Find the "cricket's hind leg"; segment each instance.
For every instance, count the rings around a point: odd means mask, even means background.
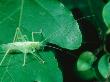
[[[22,33],[19,27],[17,27],[15,33],[13,40],[13,44],[15,42],[24,42],[28,40],[27,36],[22,34]]]
[[[0,67],[8,54],[10,50],[11,49],[8,49],[2,59],[0,63]]]
[[[38,60],[43,64],[46,62],[39,56],[39,53],[35,54],[36,53],[31,53],[34,57],[34,58]]]

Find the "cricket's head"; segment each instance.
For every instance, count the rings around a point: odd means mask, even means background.
[[[32,42],[31,45],[33,48],[39,50],[43,48],[43,44],[40,42]]]

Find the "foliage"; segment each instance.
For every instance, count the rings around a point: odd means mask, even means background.
[[[0,81],[3,82],[11,81],[12,82],[32,82],[30,81],[39,82],[70,82],[77,81],[75,82],[82,81],[86,82],[101,81],[110,81],[110,62],[109,64],[110,56],[110,51],[109,47],[110,43],[109,44],[110,34],[110,17],[109,13],[110,9],[110,1],[108,0],[15,0],[9,0],[3,1],[5,0],[0,0],[0,62],[2,61],[5,55],[6,55],[6,57],[0,67]],[[13,43],[13,42],[15,31],[17,27],[20,28],[23,35],[23,36],[20,37],[24,37],[26,42],[32,42],[32,38],[31,33],[34,32],[41,32],[34,35],[35,42],[40,42],[43,46],[44,47],[39,46],[41,50],[36,49],[35,48],[36,52],[35,54],[39,56],[41,59],[45,61],[45,63],[44,64],[34,57],[31,53],[27,53],[26,64],[25,66],[22,66],[24,59],[23,60],[24,55],[25,54],[15,50],[13,53],[13,49],[8,55],[6,53],[7,49],[2,47],[4,46],[2,45],[8,45],[9,43]],[[33,51],[33,46],[28,46],[31,47]],[[25,41],[20,41],[23,42]]]
[[[97,81],[105,81],[105,80],[109,82],[109,78],[108,80],[109,76],[110,78],[109,73],[110,75],[109,70],[110,70],[109,65],[110,47],[109,48],[110,40],[110,29],[109,31],[110,23],[110,17],[109,13],[110,9],[110,4],[109,0],[60,0],[66,7],[72,11],[75,17],[75,18],[78,22],[80,26],[82,33],[83,40],[82,45],[79,49],[74,52],[74,51],[72,52],[78,55],[78,58],[75,60],[77,60],[75,64],[76,64],[76,68],[77,72],[75,73],[73,77],[75,77],[77,74],[77,79],[73,78],[77,81],[88,81],[86,82],[92,81],[90,82]],[[84,69],[88,69],[86,68],[90,69],[94,69],[94,71],[90,72],[85,71]],[[95,55],[96,60],[92,61],[91,60],[90,57],[91,59],[93,55],[93,58]],[[92,75],[92,78],[87,78],[90,76],[91,77]],[[82,80],[78,79],[80,78],[84,80]],[[88,57],[84,57],[84,55],[86,56]],[[92,54],[91,56],[89,55]],[[91,63],[89,62],[91,61]],[[74,67],[73,69],[75,69]],[[86,77],[87,75],[88,77]]]

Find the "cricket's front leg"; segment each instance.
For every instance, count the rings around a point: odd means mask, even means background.
[[[25,66],[26,62],[26,55],[28,54],[24,53],[23,65],[21,66]]]
[[[43,65],[45,62],[38,54],[37,52],[37,54],[33,53],[32,53],[35,58],[39,60]]]

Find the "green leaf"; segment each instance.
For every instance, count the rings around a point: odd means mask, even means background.
[[[110,28],[110,2],[109,2],[104,6],[103,11],[103,13],[102,13],[104,21],[108,28]]]
[[[95,70],[92,66],[92,65],[96,59],[95,55],[91,52],[89,51],[85,51],[87,52],[83,52],[79,57],[77,63],[77,71],[78,71],[81,78],[89,80],[88,79],[96,78],[95,77]]]
[[[96,58],[92,52],[87,51],[83,53],[82,53],[78,59],[77,66],[78,70],[83,71],[90,69],[93,63],[96,59]]]
[[[35,59],[32,55],[33,54],[29,54],[27,55],[26,64],[24,67],[22,66],[23,62],[23,58],[24,54],[13,54],[15,55],[9,54],[6,59],[5,61],[4,59],[4,63],[3,63],[1,68],[0,66],[0,81],[3,82],[8,82],[6,81],[13,82],[20,82],[18,81],[25,82],[35,82],[33,81],[40,82],[63,82],[62,78],[62,74],[60,70],[58,69],[58,65],[56,60],[54,56],[54,53],[50,51],[46,52],[43,52],[39,53],[41,58],[46,62],[44,64],[40,62],[41,61]],[[4,54],[0,54],[0,60],[2,59]]]
[[[0,19],[0,40],[4,42],[3,43],[7,43],[12,42],[12,40],[16,27],[18,27],[22,28],[24,33],[31,39],[31,35],[30,37],[31,32],[39,32],[42,28],[42,32],[44,37],[44,41],[52,43],[60,46],[61,47],[73,50],[74,49],[76,49],[80,47],[82,40],[81,32],[80,32],[78,23],[77,22],[73,17],[71,12],[67,9],[65,8],[63,4],[56,0],[24,0],[24,2],[22,6],[21,4],[21,0],[9,0],[7,1],[0,1],[0,14],[1,12]],[[7,39],[5,38],[8,37]],[[8,9],[7,7],[8,5]],[[21,11],[21,15],[20,13]],[[8,29],[8,33],[7,31]],[[0,42],[1,43],[3,42]]]
[[[99,72],[104,79],[107,79],[109,77],[110,73],[110,64],[109,59],[110,61],[110,55],[106,54],[104,54],[100,59],[98,64],[98,68]]]

